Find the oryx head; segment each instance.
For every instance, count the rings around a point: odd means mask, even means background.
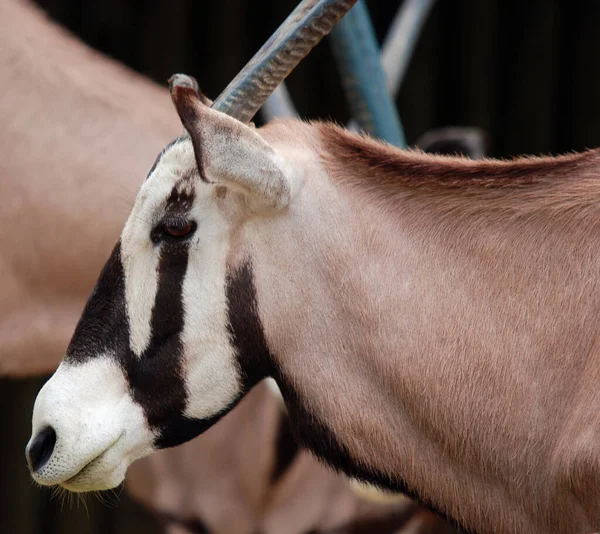
[[[278,217],[285,213],[290,197],[291,166],[253,128],[206,106],[191,78],[176,75],[171,84],[172,98],[187,134],[170,144],[160,155],[139,192],[131,214],[87,304],[60,367],[39,393],[34,407],[32,435],[26,452],[34,480],[45,485],[59,484],[72,491],[112,488],[121,482],[130,463],[156,449],[177,445],[198,435],[225,414],[255,382],[268,373],[264,361],[243,359],[244,313],[255,313],[255,304],[235,288],[250,282],[249,258],[241,258],[233,240],[244,223],[255,218]]]

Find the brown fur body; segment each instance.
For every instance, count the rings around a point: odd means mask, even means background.
[[[257,259],[268,253],[269,262],[255,261],[255,283],[262,324],[295,425],[307,444],[334,466],[393,488],[405,488],[467,528],[484,533],[582,533],[600,526],[598,461],[600,457],[600,352],[596,342],[600,309],[600,157],[596,151],[559,157],[479,162],[400,151],[328,126],[281,122],[265,128],[262,136],[304,170],[304,181],[284,218],[247,224],[248,254]]]

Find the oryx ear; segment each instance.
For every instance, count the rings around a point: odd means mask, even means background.
[[[284,208],[289,203],[290,191],[289,179],[285,171],[288,166],[283,158],[252,128],[224,114],[210,108],[204,103],[196,81],[192,78],[181,74],[175,74],[169,81],[172,100],[183,124],[192,139],[198,170],[202,179],[208,182],[217,183],[237,189],[247,195],[252,206],[259,210],[276,210]]]

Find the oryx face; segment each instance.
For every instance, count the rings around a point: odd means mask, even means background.
[[[119,241],[102,272],[80,320],[61,366],[40,392],[34,408],[32,438],[26,451],[34,478],[41,484],[57,484],[74,491],[112,488],[121,482],[130,463],[155,449],[178,445],[201,433],[225,414],[266,371],[244,364],[233,333],[236,273],[248,271],[249,260],[241,269],[230,264],[231,235],[255,210],[283,208],[288,202],[289,188],[280,157],[254,130],[204,106],[186,78],[172,86],[173,101],[190,135],[173,142],[161,155],[141,189]]]

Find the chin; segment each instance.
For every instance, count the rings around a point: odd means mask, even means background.
[[[124,480],[127,467],[120,465],[111,470],[106,470],[98,471],[85,469],[73,477],[60,483],[59,486],[68,491],[76,493],[80,493],[94,491],[101,491],[115,488],[121,484]]]

